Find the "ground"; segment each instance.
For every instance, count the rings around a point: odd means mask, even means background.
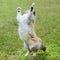
[[[60,60],[60,0],[0,0],[0,60]],[[27,9],[31,6],[32,2],[35,2],[36,6],[35,5],[36,13],[36,20],[35,27],[35,31],[38,37],[40,37],[43,41],[46,47],[47,48],[45,52],[41,51],[41,50],[37,52],[37,56],[36,57],[32,57],[32,55],[28,56],[30,57],[26,57],[23,55],[27,52],[26,51],[23,46],[23,43],[19,37],[18,32],[18,23],[16,19],[16,9],[17,7],[21,7],[22,8],[22,12],[23,14],[26,10]]]

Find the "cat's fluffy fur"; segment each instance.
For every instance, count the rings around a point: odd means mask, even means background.
[[[34,7],[35,3],[34,4],[33,2],[31,7],[26,13],[22,15],[21,12],[21,8],[19,6],[17,9],[17,20],[19,25],[18,30],[19,35],[21,39],[24,43],[24,46],[27,50],[27,54],[26,52],[25,56],[28,56],[31,51],[36,51],[40,49],[44,51],[46,50],[45,46],[43,44],[42,40],[39,38],[37,36],[34,30],[34,26],[33,26],[36,19]],[[33,56],[36,56],[36,53],[34,53]]]

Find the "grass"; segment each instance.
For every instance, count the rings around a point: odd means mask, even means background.
[[[58,0],[39,0],[41,1],[37,0],[0,0],[0,60],[60,60],[60,0],[56,1]],[[22,43],[23,43],[20,39],[18,35],[18,30],[17,32],[18,26],[16,18],[16,8],[20,6],[22,9],[22,13],[24,13],[26,9],[28,9],[32,3],[33,2],[37,3],[36,4],[35,9],[36,7],[36,15],[37,17],[35,25],[35,29],[36,33],[38,36],[39,37],[43,40],[44,43],[47,48],[46,52],[38,51],[37,57],[35,57],[35,58],[30,55],[29,57],[25,57],[24,55],[26,51],[24,48]]]

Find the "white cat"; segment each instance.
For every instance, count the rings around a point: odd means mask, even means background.
[[[32,3],[32,5],[30,9],[24,14],[22,16],[21,12],[21,8],[19,6],[17,9],[17,20],[19,25],[18,32],[21,39],[24,43],[24,46],[27,50],[27,54],[26,52],[25,56],[28,56],[31,51],[36,51],[40,49],[44,51],[47,49],[44,47],[41,39],[37,37],[37,36],[34,30],[34,23],[36,19],[34,7],[35,3]],[[35,56],[36,56],[36,52],[32,55]]]

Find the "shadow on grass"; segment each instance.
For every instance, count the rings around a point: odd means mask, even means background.
[[[49,54],[47,52],[43,52],[45,53],[38,54],[36,58],[34,59],[37,60],[46,60],[46,56]]]
[[[31,54],[27,57],[25,57],[24,53],[27,52],[23,49],[25,48],[22,49],[23,53],[21,55],[19,60],[50,60],[50,56],[51,57],[49,52],[47,52],[47,49],[44,53],[42,50],[37,51],[37,55],[38,56],[34,57],[31,55],[35,52],[31,52]]]
[[[29,59],[26,60],[46,60],[47,55],[50,55],[46,52],[42,52],[44,53],[38,53],[36,57],[31,56],[27,58]]]

